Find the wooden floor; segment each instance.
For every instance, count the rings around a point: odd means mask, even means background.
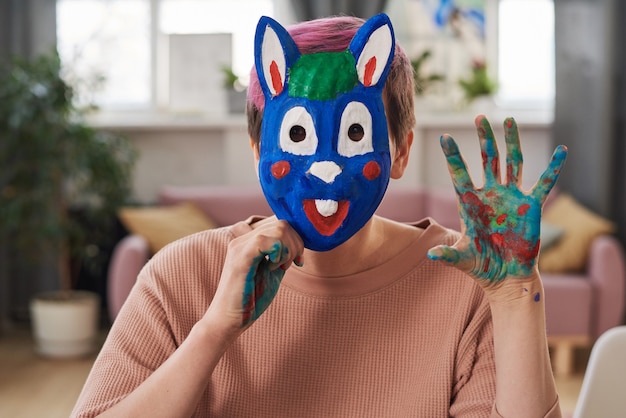
[[[42,358],[34,352],[32,339],[27,329],[15,329],[0,336],[0,417],[23,418],[67,418],[71,411],[91,367],[95,354],[84,359],[63,360]],[[577,352],[575,373],[568,378],[556,378],[563,414],[570,414],[574,411],[589,352]]]
[[[35,353],[32,338],[28,329],[15,329],[0,335],[0,417],[27,418],[67,418],[70,413],[95,358],[95,354],[86,358],[66,360],[43,358]]]

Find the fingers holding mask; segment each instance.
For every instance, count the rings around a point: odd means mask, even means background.
[[[212,303],[212,308],[218,311],[223,318],[230,318],[236,328],[244,328],[253,322],[264,312],[274,299],[286,270],[290,267],[291,263],[302,264],[302,255],[304,248],[302,241],[298,234],[291,228],[287,222],[271,220],[264,222],[251,231],[232,240],[229,245],[218,289]]]

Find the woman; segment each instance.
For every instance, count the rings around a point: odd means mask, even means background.
[[[443,228],[431,218],[407,225],[372,215],[390,180],[403,176],[413,138],[413,78],[409,60],[394,40],[390,22],[383,14],[366,21],[350,17],[336,17],[301,23],[286,30],[271,19],[262,18],[256,31],[256,64],[248,94],[249,135],[263,190],[278,217],[253,217],[229,227],[201,232],[171,244],[155,255],[143,271],[112,329],[75,407],[73,416],[120,416],[318,417],[561,416],[546,343],[543,289],[537,267],[541,206],[557,177],[567,152],[559,147],[550,165],[532,192],[519,191],[522,163],[517,129],[512,119],[506,120],[507,162],[505,182],[500,181],[499,156],[491,128],[483,116],[476,118],[484,164],[485,186],[475,189],[453,139],[443,135],[442,145],[459,199],[462,234]]]

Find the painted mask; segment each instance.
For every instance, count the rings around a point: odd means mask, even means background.
[[[279,219],[287,220],[302,238],[306,247],[316,251],[330,250],[343,243],[361,229],[373,215],[383,197],[389,181],[391,163],[387,125],[382,97],[382,90],[392,61],[395,44],[391,23],[386,15],[380,14],[369,19],[356,33],[346,51],[301,54],[292,38],[280,24],[268,17],[262,17],[257,26],[255,42],[255,66],[266,101],[261,130],[259,173],[261,186],[270,206]]]

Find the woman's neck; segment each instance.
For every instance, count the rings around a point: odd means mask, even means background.
[[[416,238],[417,228],[393,222],[377,216],[373,216],[366,225],[347,241],[334,249],[324,252],[305,250],[304,257],[304,265],[300,269],[309,274],[326,277],[337,277],[349,275],[370,269],[381,264],[390,259],[390,257]]]

